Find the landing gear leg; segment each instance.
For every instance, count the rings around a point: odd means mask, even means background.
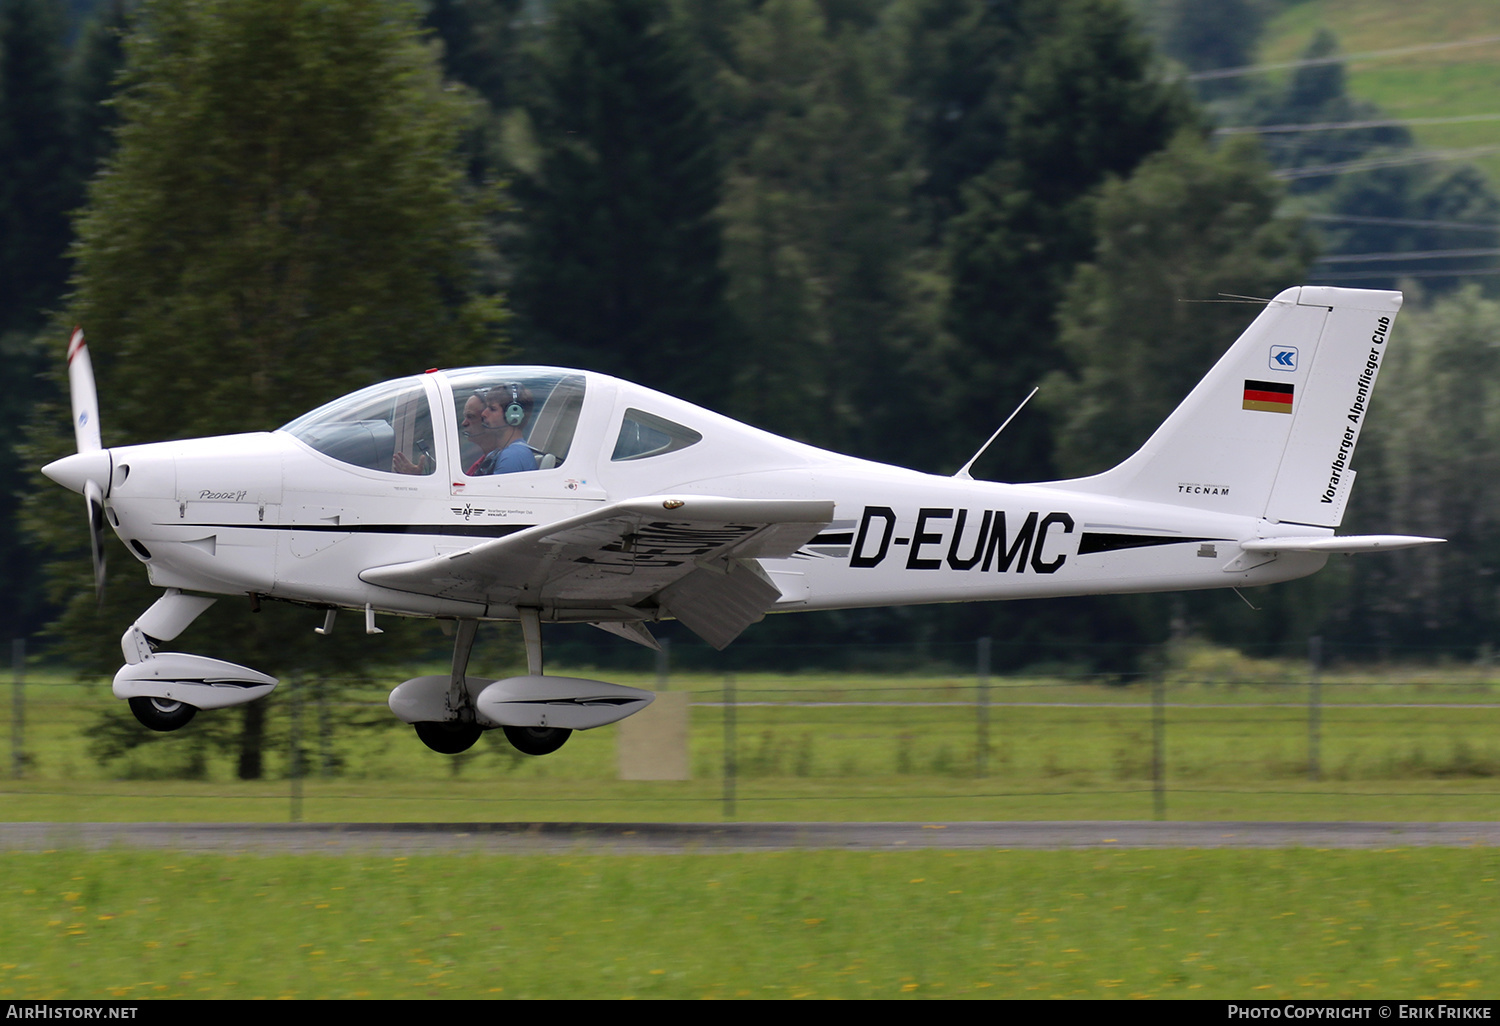
[[[444,754],[455,755],[466,751],[474,745],[482,734],[482,728],[477,725],[471,700],[464,681],[478,626],[478,620],[460,620],[456,632],[447,704],[449,711],[455,715],[455,719],[432,722],[418,722],[413,725],[419,739],[432,750]]]
[[[527,656],[528,675],[537,676],[543,675],[543,653],[539,609],[522,607],[518,609]]]
[[[465,684],[465,679],[472,649],[477,635],[478,620],[460,620],[457,627],[452,658],[448,701],[450,709],[459,715],[460,720],[472,722],[474,718],[472,703]]]

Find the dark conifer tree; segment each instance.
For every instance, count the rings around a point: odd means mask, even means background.
[[[127,65],[118,104],[121,123],[107,173],[94,178],[81,216],[67,317],[50,340],[52,365],[61,371],[66,324],[84,324],[94,350],[105,445],[268,429],[356,387],[431,366],[477,362],[497,355],[502,307],[478,286],[475,271],[487,258],[478,199],[464,182],[455,147],[470,103],[442,86],[432,53],[418,31],[416,6],[384,0],[153,0],[126,41]],[[273,672],[348,675],[396,638],[407,652],[419,646],[415,635],[393,628],[374,645],[336,637],[313,639],[301,610],[276,603],[247,618],[238,603],[223,602],[194,623],[192,637],[217,655]],[[86,581],[86,561],[58,560],[49,567],[55,597],[69,603],[55,629],[62,653],[81,670],[106,671],[119,663],[114,634],[157,597],[134,560],[113,540],[103,616]],[[39,480],[27,501],[27,525],[36,543],[54,551],[74,549],[82,538],[77,498]],[[270,703],[256,702],[205,730],[239,722],[239,774],[259,777]],[[65,409],[39,406],[24,461],[33,468],[73,448]]]
[[[473,88],[497,111],[516,104],[515,85],[520,65],[518,58],[524,0],[431,0],[423,24],[434,32],[443,45],[443,66],[445,76]]]
[[[49,389],[41,373],[47,362],[34,337],[49,308],[58,302],[66,277],[66,253],[71,237],[66,214],[79,198],[79,178],[70,167],[63,44],[67,15],[60,0],[0,0],[0,356],[7,379],[0,391],[0,595],[0,617],[17,638],[37,630],[48,616],[39,588],[40,556],[21,536],[17,521],[18,493],[34,480],[34,469],[19,462],[14,449],[33,403]]]
[[[718,405],[727,392],[733,363],[717,213],[724,174],[706,113],[693,91],[693,67],[661,0],[572,0],[558,5],[541,60],[539,91],[528,108],[541,156],[537,170],[516,185],[524,232],[512,299],[523,321],[519,333],[532,358],[616,373],[708,405]]]
[[[60,0],[0,0],[0,334],[9,329],[33,329],[40,323],[42,309],[56,301],[66,280],[66,251],[70,236],[67,213],[81,198],[79,181],[70,168],[64,49],[66,17]]]
[[[1161,84],[1151,73],[1151,52],[1123,5],[1114,0],[1072,0],[1059,4],[1022,2],[1021,23],[1026,39],[1016,77],[1019,88],[1007,108],[1005,155],[967,185],[963,195],[965,210],[949,225],[952,286],[948,327],[956,339],[951,421],[963,434],[949,442],[953,459],[960,460],[982,440],[981,425],[995,424],[1047,373],[1065,365],[1056,341],[1055,312],[1074,267],[1091,255],[1094,242],[1092,194],[1109,176],[1125,176],[1194,120],[1189,100],[1179,89]],[[1052,436],[1041,416],[1031,415],[1007,431],[1003,463],[991,464],[1010,480],[1034,480],[1051,476]]]
[[[113,132],[118,124],[116,108],[108,102],[114,95],[115,83],[125,64],[124,37],[129,25],[130,6],[126,0],[104,0],[82,30],[74,46],[70,70],[72,157],[75,172],[85,182],[101,166],[114,148]]]

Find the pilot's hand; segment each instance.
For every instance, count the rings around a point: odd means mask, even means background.
[[[417,475],[425,475],[429,473],[429,459],[427,454],[423,453],[417,462],[413,463],[403,452],[398,451],[394,454],[392,462],[393,471],[400,474]]]

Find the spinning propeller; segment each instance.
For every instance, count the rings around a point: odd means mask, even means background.
[[[68,345],[68,364],[72,411],[77,453],[47,465],[43,471],[49,478],[85,496],[89,526],[96,595],[102,604],[105,574],[103,497],[111,476],[112,462],[109,452],[102,448],[96,387],[90,359],[82,329],[75,328]]]

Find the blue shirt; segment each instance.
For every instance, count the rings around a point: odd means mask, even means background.
[[[518,439],[502,449],[491,452],[479,465],[475,471],[476,475],[504,474],[525,471],[533,471],[537,469],[536,458],[529,446],[522,440]]]

